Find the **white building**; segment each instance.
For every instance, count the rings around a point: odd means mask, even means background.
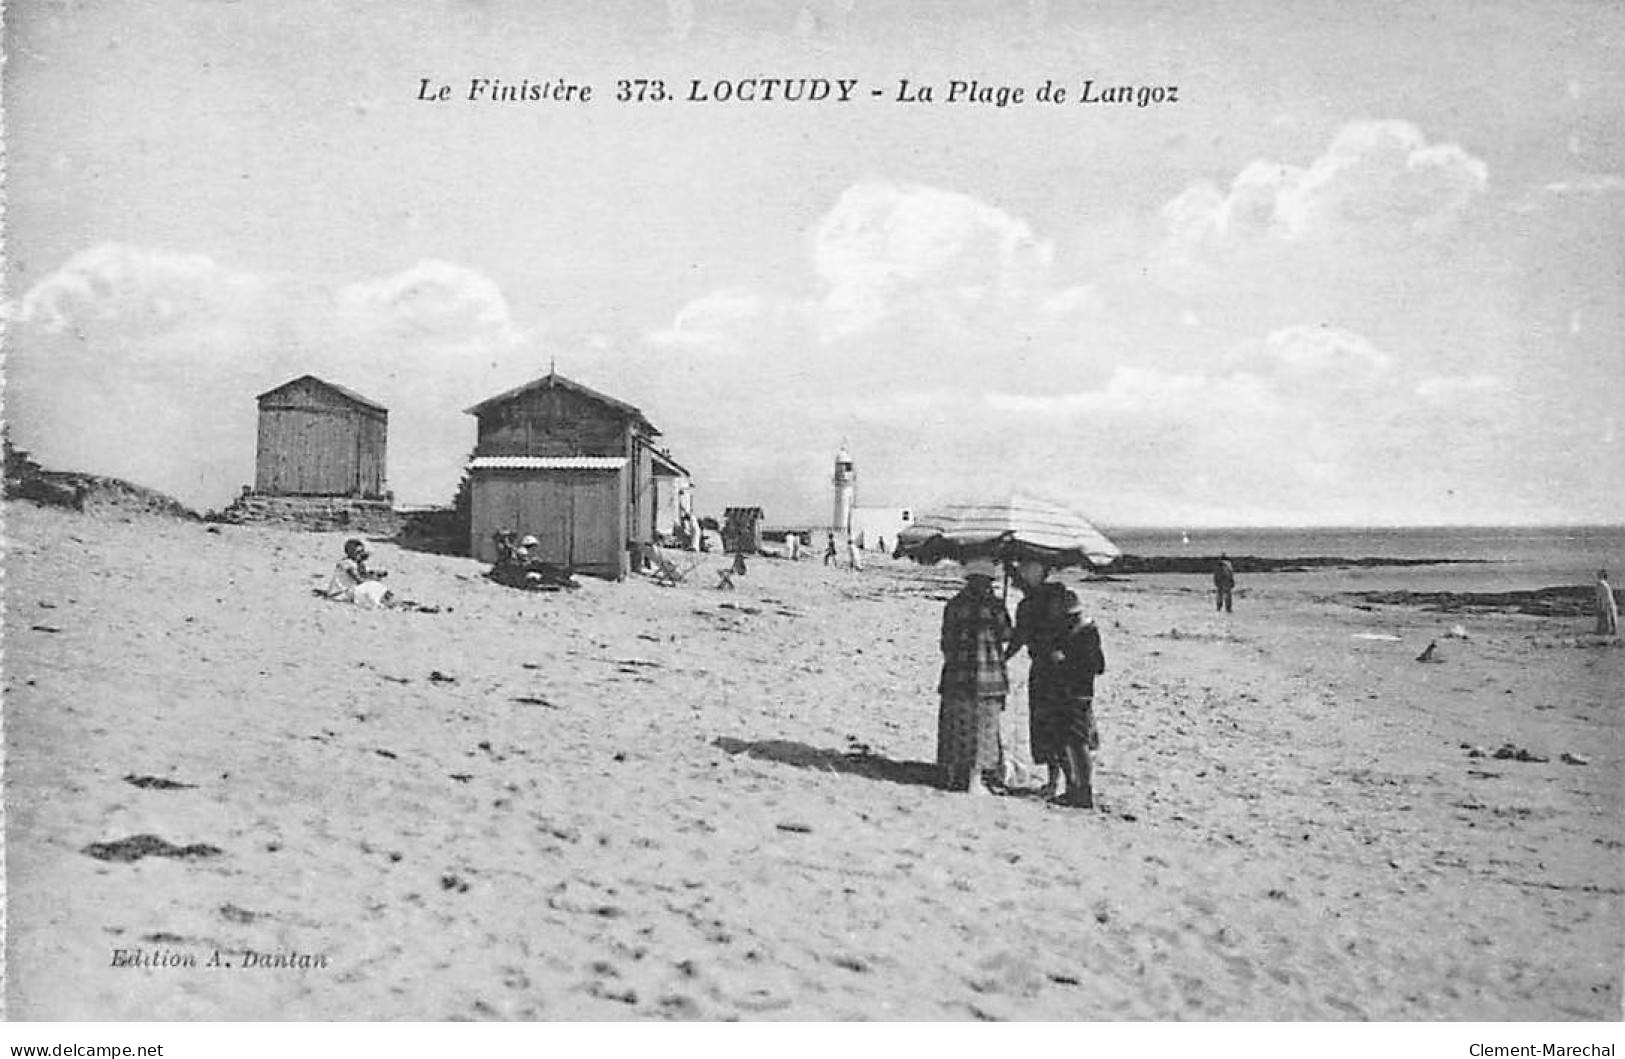
[[[851,532],[860,548],[868,550],[882,550],[888,552],[895,548],[900,531],[913,523],[913,510],[908,508],[876,507],[853,507],[851,514]]]

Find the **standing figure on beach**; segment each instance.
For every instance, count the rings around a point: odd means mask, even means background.
[[[1233,612],[1233,592],[1235,581],[1235,573],[1234,566],[1225,554],[1221,554],[1216,564],[1213,575],[1216,598],[1216,610],[1228,613]]]
[[[823,557],[823,562],[826,567],[835,564],[838,555],[836,545],[834,532],[830,532],[827,536],[826,548]]]
[[[1618,606],[1608,579],[1608,572],[1605,568],[1597,571],[1595,588],[1597,615],[1596,634],[1610,637],[1618,635]]]
[[[859,546],[856,537],[849,535],[847,542],[848,560],[849,568],[854,571],[862,571],[863,565],[862,550]]]
[[[946,788],[979,795],[987,792],[983,773],[1001,767],[1000,719],[1008,689],[1004,652],[1012,632],[1006,607],[993,591],[994,567],[990,561],[978,560],[966,564],[965,585],[944,607],[940,644],[943,662],[939,684],[940,704],[938,723],[937,762],[944,773]]]
[[[1059,666],[1058,641],[1065,630],[1065,597],[1069,592],[1058,582],[1048,581],[1049,567],[1039,561],[1025,560],[1017,566],[1017,578],[1024,595],[1016,610],[1014,632],[1006,652],[1007,660],[1026,647],[1030,660],[1028,690],[1030,752],[1035,762],[1047,768],[1047,782],[1042,792],[1046,798],[1058,793],[1063,770],[1061,756],[1064,725]]]
[[[1083,603],[1075,593],[1068,590],[1065,594],[1065,627],[1058,641],[1059,712],[1061,717],[1061,765],[1066,777],[1067,791],[1059,801],[1073,807],[1093,808],[1092,753],[1100,747],[1093,706],[1095,677],[1105,671],[1105,663],[1100,633],[1095,623],[1085,617]]]

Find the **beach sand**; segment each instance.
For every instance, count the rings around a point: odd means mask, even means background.
[[[881,560],[859,573],[761,558],[731,593],[713,587],[724,559],[709,555],[682,586],[585,581],[576,593],[526,594],[489,584],[471,560],[373,546],[395,589],[441,613],[371,612],[317,600],[343,536],[67,512],[8,503],[5,683],[9,1016],[16,1019],[1151,1019],[1610,1020],[1620,1018],[1625,826],[1620,700],[1625,650],[1589,636],[1590,621],[1352,604],[1322,572],[1311,589],[1267,576],[1244,577],[1234,616],[1215,615],[1202,577],[1168,575],[1089,583],[1080,589],[1103,630],[1109,669],[1099,684],[1098,812],[1057,808],[1028,793],[974,799],[933,787],[938,625],[955,573]],[[189,855],[101,859],[86,850],[144,834]],[[1025,751],[1023,686],[1005,714],[1017,755]],[[112,966],[117,949],[161,962],[192,959],[194,966]],[[1505,743],[1550,760],[1495,759]],[[1440,663],[1414,660],[1435,639]]]

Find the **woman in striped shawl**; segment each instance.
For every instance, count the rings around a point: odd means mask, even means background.
[[[998,769],[1001,763],[1000,719],[1008,689],[1004,652],[1012,634],[1008,612],[993,590],[995,567],[991,562],[979,560],[966,564],[965,585],[945,606],[941,635],[942,667],[939,688],[941,703],[939,712],[937,762],[944,771],[947,788],[977,794],[986,793],[983,772]]]

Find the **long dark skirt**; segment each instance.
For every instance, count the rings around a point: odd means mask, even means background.
[[[1029,678],[1029,745],[1033,760],[1040,764],[1059,764],[1062,745],[1066,737],[1067,703],[1058,678],[1035,667]]]
[[[942,695],[939,713],[937,749],[937,764],[948,771],[950,777],[967,774],[974,770],[993,770],[1000,767],[1002,758],[999,720],[1004,706],[1004,696],[980,696],[964,693],[946,693]]]

